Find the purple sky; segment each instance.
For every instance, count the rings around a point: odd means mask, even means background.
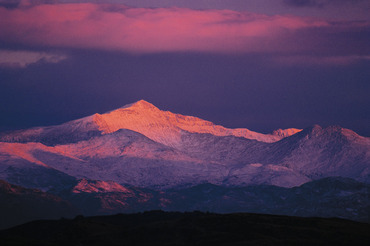
[[[178,113],[197,116],[228,127],[243,127],[262,132],[270,132],[275,129],[292,127],[304,128],[314,124],[326,125],[338,125],[352,129],[362,135],[370,136],[370,16],[370,1],[364,0],[351,1],[317,0],[253,0],[204,1],[157,0],[111,1],[107,4],[95,4],[99,1],[0,1],[0,131],[43,125],[57,124],[98,112],[102,113],[141,99],[147,100],[160,108]]]

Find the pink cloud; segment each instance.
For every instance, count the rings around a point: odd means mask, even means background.
[[[180,8],[159,8],[155,9],[143,8],[131,8],[123,5],[101,4],[44,4],[33,6],[25,6],[14,9],[0,8],[0,40],[25,44],[42,45],[64,47],[90,48],[136,52],[160,52],[183,51],[218,52],[279,52],[303,50],[316,46],[307,41],[303,43],[296,42],[291,38],[298,37],[300,31],[322,28],[329,28],[333,25],[324,21],[292,16],[273,16],[228,10],[195,10]]]
[[[299,49],[299,44],[293,45],[285,45],[285,38],[301,30],[312,28],[317,28],[330,26],[328,22],[293,16],[272,16],[227,10],[195,10],[179,8],[160,8],[156,9],[140,8],[132,8],[121,5],[74,4],[45,4],[14,9],[0,8],[0,40],[29,44],[65,47],[92,48],[133,52],[161,52],[184,51],[219,52],[276,52]]]

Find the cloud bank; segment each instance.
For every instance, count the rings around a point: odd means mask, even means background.
[[[283,35],[303,29],[327,26],[325,22],[290,16],[272,16],[227,10],[196,10],[177,8],[161,8],[157,9],[137,8],[130,8],[123,5],[69,4],[45,4],[15,9],[0,8],[0,15],[3,19],[0,23],[0,39],[9,42],[14,42],[38,45],[116,50],[135,52],[160,52],[183,51],[222,52],[249,52],[285,50]]]
[[[66,59],[67,57],[66,55],[49,53],[45,52],[22,51],[4,50],[0,50],[0,67],[1,67],[24,68],[32,64],[40,62],[53,63],[57,63],[61,61]]]
[[[307,60],[313,63],[322,57],[327,57],[323,63],[338,63],[338,57],[351,57],[369,56],[368,35],[370,31],[370,23],[365,21],[359,22],[332,22],[310,18],[276,15],[272,16],[241,11],[225,10],[197,10],[182,8],[134,8],[119,4],[71,3],[73,4],[46,4],[32,5],[22,4],[16,8],[10,8],[0,7],[0,42],[41,47],[54,47],[110,50],[134,53],[185,52],[234,53],[259,53],[282,54],[286,57],[292,56],[291,60],[309,56],[314,58]],[[293,1],[300,4],[318,3],[318,1]]]

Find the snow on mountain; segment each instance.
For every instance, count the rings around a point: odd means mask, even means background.
[[[55,126],[39,127],[23,130],[19,130],[8,133],[9,132],[1,133],[0,136],[0,142],[17,142],[21,143],[34,142],[38,142],[49,146],[53,146],[59,144],[73,143],[81,141],[90,139],[92,137],[101,135],[101,133],[98,129],[98,126],[92,121],[92,116],[88,116],[77,120],[72,121],[59,125]]]
[[[181,143],[181,138],[184,132],[197,133],[208,133],[217,136],[231,136],[242,137],[248,139],[254,139],[263,142],[275,142],[301,131],[301,129],[292,128],[283,130],[281,129],[275,131],[271,134],[263,134],[252,131],[245,128],[230,129],[196,117],[172,113],[168,111],[163,111],[146,101],[140,100],[138,102],[126,105],[118,109],[102,114],[96,114],[55,126],[39,127],[0,134],[0,142],[39,142],[49,146],[60,144],[73,143],[89,139],[92,137],[115,132],[121,129],[126,129],[138,132],[155,141],[173,147],[178,147]]]
[[[9,150],[13,147],[0,148],[0,156],[3,160],[0,164],[0,176],[7,180],[11,176],[14,180],[13,167],[19,181],[13,183],[22,185],[22,180],[30,184],[27,173],[37,169],[40,173],[39,177],[54,170],[79,179],[111,180],[121,184],[129,184],[144,187],[169,187],[189,183],[200,183],[206,181],[220,183],[227,172],[226,168],[219,164],[214,164],[193,158],[177,150],[149,139],[139,133],[124,129],[111,133],[74,143],[52,146],[48,146],[38,143],[1,143],[8,146],[16,145],[12,148],[20,148],[22,153],[27,152],[26,159]],[[48,190],[49,186],[35,183],[37,188]],[[41,166],[32,160],[37,160],[41,163],[47,163],[47,167]],[[19,172],[22,168],[27,171]]]
[[[332,126],[325,128],[316,125],[293,136],[273,144],[273,156],[277,157],[279,152],[281,156],[274,162],[295,170],[300,170],[301,173],[313,179],[317,179],[323,177],[338,176],[355,178],[361,181],[370,182],[370,138],[360,136],[354,132],[348,129],[344,129],[338,126]]]
[[[151,104],[142,100],[105,114],[97,114],[56,126],[36,128],[8,133],[3,133],[0,137],[0,177],[26,187],[36,187],[45,190],[56,188],[65,183],[74,183],[69,179],[89,179],[115,182],[121,185],[127,184],[136,186],[163,189],[173,187],[209,183],[224,185],[270,184],[285,187],[293,187],[322,177],[339,176],[351,178],[370,183],[370,139],[358,135],[350,130],[337,127],[323,128],[316,126],[302,130],[294,129],[278,130],[271,134],[262,134],[243,129],[229,129],[195,117],[179,115],[160,110]],[[27,173],[36,173],[45,180],[41,182],[35,178],[30,178]],[[52,182],[52,172],[60,178]]]
[[[179,114],[175,114],[168,111],[161,111],[153,105],[143,100],[141,100],[135,103],[127,105],[119,109],[103,114],[95,114],[92,119],[103,133],[111,133],[121,129],[129,129],[140,133],[157,142],[170,146],[178,147],[181,143],[182,130],[193,133],[208,133],[217,136],[230,136],[243,137],[249,139],[253,139],[264,142],[275,142],[285,137],[296,133],[301,130],[295,129],[281,130],[274,134],[262,134],[241,128],[237,129],[229,129],[192,116],[184,116]]]
[[[10,156],[28,161],[44,167],[48,167],[46,164],[37,159],[29,152],[33,150],[33,149],[40,148],[47,148],[47,147],[39,143],[29,143],[25,144],[19,143],[1,143],[0,141],[0,161],[7,161],[7,160]]]

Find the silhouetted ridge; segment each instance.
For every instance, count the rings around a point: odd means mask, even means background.
[[[195,212],[189,213],[171,213],[159,211],[154,211],[129,215],[119,215],[99,217],[87,217],[79,216],[72,220],[46,221],[34,222],[0,232],[0,240],[7,244],[18,245],[24,241],[29,245],[69,245],[73,244],[80,245],[126,245],[368,245],[370,241],[369,231],[370,225],[343,220],[333,219],[306,218],[253,214],[219,214]]]

